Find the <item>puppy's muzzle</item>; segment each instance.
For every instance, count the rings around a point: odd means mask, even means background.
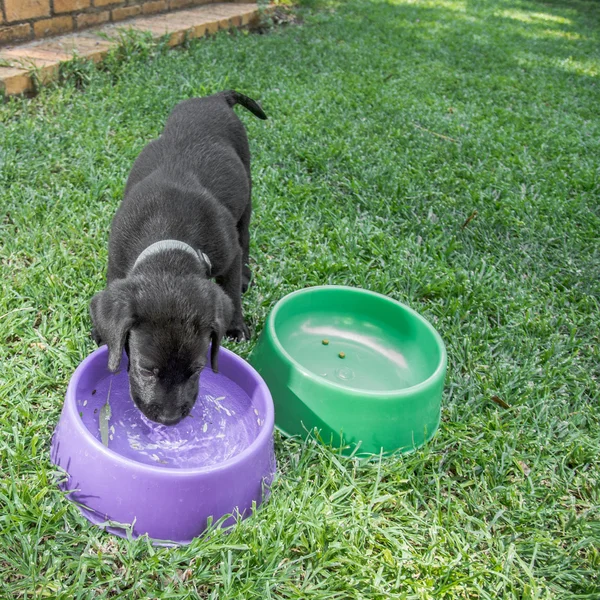
[[[172,407],[166,407],[156,403],[144,404],[138,397],[134,396],[134,402],[143,414],[150,420],[160,424],[171,426],[178,423],[190,414],[192,407],[192,403],[186,403],[180,406]]]

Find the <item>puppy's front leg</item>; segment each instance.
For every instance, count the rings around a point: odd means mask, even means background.
[[[237,225],[239,243],[242,249],[242,294],[246,292],[250,286],[252,278],[252,273],[249,266],[249,246],[250,238],[249,227],[252,208],[250,200],[245,210]]]
[[[225,292],[233,302],[234,310],[234,314],[227,330],[227,336],[237,341],[241,341],[245,339],[250,339],[250,332],[243,318],[241,301],[242,287],[242,255],[240,251],[232,262],[229,269],[218,281]]]

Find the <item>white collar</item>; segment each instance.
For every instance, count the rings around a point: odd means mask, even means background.
[[[133,266],[134,269],[137,265],[151,256],[163,251],[174,249],[182,250],[193,256],[198,260],[202,261],[207,266],[207,273],[210,277],[212,266],[211,261],[207,255],[199,250],[195,250],[189,245],[182,241],[169,239],[156,242],[147,247],[137,258]]]

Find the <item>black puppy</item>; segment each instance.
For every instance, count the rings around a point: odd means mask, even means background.
[[[151,420],[168,425],[175,424],[190,413],[198,393],[200,372],[205,365],[209,342],[211,346],[211,366],[216,373],[219,343],[225,333],[239,341],[250,336],[242,315],[241,296],[252,278],[248,264],[251,199],[250,154],[245,128],[232,109],[237,102],[262,119],[268,118],[255,101],[232,90],[211,96],[184,101],[176,106],[168,119],[162,135],[145,147],[135,162],[128,179],[123,200],[112,221],[106,289],[93,297],[90,304],[94,337],[99,344],[107,343],[109,351],[108,367],[113,373],[118,371],[124,347],[129,359],[128,369],[131,395],[139,409]]]

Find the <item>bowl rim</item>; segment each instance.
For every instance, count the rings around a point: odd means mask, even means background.
[[[316,384],[339,392],[341,390],[353,396],[365,396],[373,399],[390,400],[409,396],[435,383],[445,372],[447,365],[447,353],[445,345],[440,335],[430,322],[412,308],[403,303],[383,294],[362,288],[350,286],[336,285],[321,285],[307,287],[290,293],[276,302],[267,319],[266,327],[277,352],[282,355],[303,375]],[[371,390],[343,385],[320,377],[302,365],[287,352],[277,336],[275,325],[276,316],[283,306],[293,298],[298,296],[333,289],[361,295],[370,296],[394,305],[408,313],[412,317],[421,322],[432,335],[440,351],[440,358],[434,372],[426,379],[410,387],[391,390]]]
[[[68,417],[85,440],[98,452],[107,458],[133,470],[170,478],[195,477],[199,475],[213,474],[233,468],[253,456],[269,442],[273,435],[274,425],[274,405],[270,391],[262,377],[249,363],[233,352],[221,346],[219,350],[219,355],[223,354],[228,356],[236,366],[249,370],[253,378],[257,381],[260,392],[266,400],[266,413],[263,426],[251,444],[240,453],[220,463],[208,466],[191,468],[174,468],[162,467],[140,462],[122,455],[106,446],[93,435],[83,422],[77,409],[76,389],[83,374],[90,365],[108,353],[107,345],[103,345],[92,352],[78,365],[70,379],[67,389],[64,406],[68,413]],[[108,376],[114,376],[106,367]],[[59,424],[63,417],[62,413],[59,419]]]

